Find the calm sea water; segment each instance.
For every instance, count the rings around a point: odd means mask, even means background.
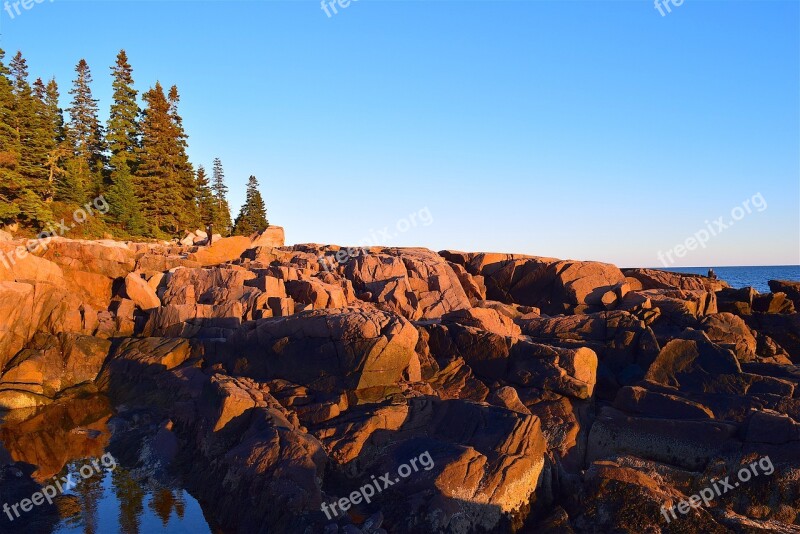
[[[75,499],[74,509],[53,530],[53,534],[84,534],[88,532],[133,534],[142,533],[181,533],[202,534],[211,533],[198,502],[185,491],[164,487],[153,481],[145,484],[133,478],[128,471],[118,466],[113,472],[105,471],[89,480],[83,480],[79,474],[75,474],[76,488],[65,493],[66,497]],[[65,472],[78,473],[81,467],[89,464],[91,459],[71,462]]]
[[[781,280],[800,281],[800,266],[794,265],[792,266],[753,266],[731,267],[717,267],[713,266],[699,267],[664,268],[662,270],[695,274],[707,275],[709,267],[713,268],[719,278],[727,282],[734,288],[739,288],[751,286],[761,293],[769,292],[768,280]]]

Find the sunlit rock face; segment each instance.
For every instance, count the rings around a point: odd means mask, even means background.
[[[670,528],[687,532],[792,531],[799,518],[800,376],[800,316],[795,312],[796,283],[776,281],[770,294],[730,289],[723,281],[646,269],[620,269],[605,263],[506,254],[377,247],[367,249],[309,244],[284,247],[282,228],[255,236],[209,239],[199,231],[170,245],[58,240],[43,257],[32,256],[0,272],[0,406],[8,410],[0,433],[4,446],[0,490],[15,496],[63,470],[70,461],[114,451],[136,479],[166,479],[197,496],[209,521],[226,532],[588,532],[640,532]],[[767,457],[774,469],[690,515],[666,522],[661,512],[709,485]],[[115,480],[125,501],[124,524],[136,525],[136,482],[120,473]],[[159,490],[156,509],[165,518],[183,501]],[[65,503],[47,521],[71,511]],[[13,250],[16,242],[3,240],[0,249]]]

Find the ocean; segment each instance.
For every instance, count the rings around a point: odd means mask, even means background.
[[[739,288],[751,286],[761,293],[766,293],[770,291],[768,284],[768,280],[787,280],[800,282],[800,265],[792,265],[788,266],[749,266],[727,267],[712,267],[716,273],[718,278],[727,282],[734,288]],[[657,268],[666,271],[694,274],[707,275],[709,267]]]

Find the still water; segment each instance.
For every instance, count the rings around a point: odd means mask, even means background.
[[[0,532],[99,534],[111,533],[144,534],[164,532],[201,534],[224,531],[210,527],[197,500],[181,487],[177,479],[141,461],[142,451],[113,444],[111,429],[116,421],[108,397],[96,394],[78,398],[64,399],[48,406],[10,411],[3,414],[0,430],[0,505],[16,505],[51,486],[52,504],[44,502],[25,511],[18,505],[19,516],[9,520],[10,512],[0,512]],[[136,465],[124,465],[123,456]]]

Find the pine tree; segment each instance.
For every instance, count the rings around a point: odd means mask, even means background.
[[[54,194],[54,180],[58,170],[58,159],[54,160],[59,140],[58,138],[57,125],[60,117],[55,114],[51,104],[48,100],[47,89],[40,77],[36,79],[33,86],[33,94],[35,99],[36,115],[36,126],[34,132],[36,140],[35,144],[38,148],[37,163],[41,168],[39,172],[41,181],[46,182],[44,193],[44,199],[47,203],[52,202]]]
[[[225,236],[230,235],[232,231],[232,225],[230,209],[227,199],[228,186],[225,183],[224,172],[221,160],[215,157],[213,164],[213,178],[211,186],[215,197],[217,206],[215,219],[213,223],[214,228],[221,234]]]
[[[139,165],[134,181],[136,195],[139,199],[146,217],[153,225],[156,231],[176,232],[178,225],[176,208],[178,203],[175,197],[176,190],[171,186],[171,158],[168,139],[171,128],[169,116],[169,106],[160,83],[156,83],[155,87],[144,93],[143,98],[146,105],[141,123],[142,135],[142,144],[140,152]]]
[[[181,208],[178,219],[181,228],[190,231],[197,228],[200,224],[200,218],[196,201],[198,194],[194,171],[187,154],[186,150],[188,146],[187,137],[183,125],[183,121],[178,112],[178,107],[180,99],[177,87],[173,85],[170,89],[168,96],[169,111],[173,132],[173,141],[175,148],[174,161],[173,165],[177,176],[176,185],[179,189],[181,198]]]
[[[77,75],[70,93],[73,97],[69,111],[70,119],[68,133],[75,152],[75,161],[71,163],[70,169],[74,186],[85,191],[90,195],[97,196],[103,192],[104,184],[102,173],[104,165],[104,148],[102,132],[102,127],[99,121],[97,100],[94,99],[91,90],[92,76],[87,62],[81,58],[75,69]]]
[[[68,176],[66,168],[67,162],[72,152],[66,138],[66,129],[62,110],[59,106],[59,90],[55,79],[51,79],[43,89],[40,79],[34,85],[34,92],[39,100],[44,102],[44,121],[49,132],[50,139],[46,165],[47,169],[47,178],[51,195],[55,197],[63,196],[64,182]]]
[[[140,154],[140,163],[136,178],[136,191],[141,200],[144,211],[160,231],[169,234],[176,234],[180,230],[194,230],[200,224],[196,201],[197,194],[194,173],[186,152],[186,137],[177,108],[179,99],[176,88],[171,88],[168,100],[159,82],[155,87],[145,93],[143,97],[147,105],[142,119],[142,148]]]
[[[45,223],[53,218],[52,214],[45,201],[52,196],[50,192],[47,170],[48,140],[50,135],[44,123],[44,103],[39,101],[34,95],[31,87],[27,80],[28,74],[27,64],[21,53],[17,52],[10,64],[13,81],[14,110],[15,126],[20,140],[20,153],[17,169],[23,181],[24,189],[18,197],[21,218],[28,226],[37,226]]]
[[[12,84],[8,77],[9,71],[3,62],[5,52],[0,48],[0,223],[14,223],[21,212],[19,199],[25,189],[25,182],[18,170],[21,148],[19,134],[16,128],[14,114],[15,101]]]
[[[212,192],[206,172],[204,167],[201,164],[198,168],[196,177],[197,193],[197,201],[201,223],[205,229],[211,226],[215,228],[217,216],[217,201]]]
[[[264,231],[269,225],[263,199],[258,189],[258,182],[255,176],[250,175],[247,186],[246,201],[235,221],[233,234],[248,236],[256,232]]]
[[[56,143],[60,143],[66,140],[64,119],[63,115],[63,111],[59,106],[59,99],[60,97],[58,85],[55,79],[52,77],[45,87],[45,93],[44,100],[48,109],[48,116],[52,124],[53,129],[52,134]]]
[[[109,171],[110,184],[107,197],[113,219],[130,234],[139,235],[146,233],[146,224],[141,212],[141,207],[134,191],[133,178],[138,166],[139,139],[140,135],[138,120],[140,112],[136,99],[138,93],[133,86],[132,69],[128,62],[126,52],[122,49],[118,54],[115,66],[111,68],[113,80],[113,99],[106,131],[106,143],[110,150]]]

